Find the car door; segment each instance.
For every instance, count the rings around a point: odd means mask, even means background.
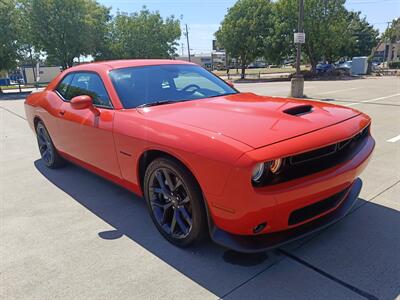
[[[60,95],[64,101],[60,110],[59,125],[59,132],[60,148],[59,150],[85,163],[115,176],[120,177],[120,171],[116,155],[114,140],[112,131],[113,127],[114,111],[106,89],[99,75],[93,72],[75,72],[71,81],[64,95]],[[100,113],[96,113],[91,109],[75,109],[70,105],[70,101],[74,96],[87,95],[92,97],[94,106]]]

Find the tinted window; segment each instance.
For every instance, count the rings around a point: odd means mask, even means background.
[[[184,101],[219,96],[236,93],[236,90],[231,87],[218,77],[198,66],[188,65],[164,65],[154,66],[136,67],[117,69],[110,72],[110,76],[116,90],[122,103],[125,108],[132,108],[141,105],[158,101]]]
[[[66,99],[67,95],[68,88],[72,81],[74,74],[68,74],[59,84],[56,90],[64,99],[65,97]]]
[[[69,87],[66,99],[69,100],[76,96],[87,95],[91,96],[95,105],[99,106],[108,107],[112,107],[107,93],[103,83],[101,79],[98,74],[87,72],[78,72],[80,73],[75,73],[72,82]]]

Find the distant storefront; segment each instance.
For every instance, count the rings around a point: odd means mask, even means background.
[[[61,68],[57,66],[41,66],[33,68],[30,66],[23,66],[21,69],[23,78],[25,83],[28,84],[32,84],[36,82],[41,83],[48,83],[54,79],[61,71]]]
[[[393,43],[387,42],[389,43],[382,42],[380,43],[379,43],[374,52],[374,58],[373,56],[374,61],[378,61],[380,62],[387,61],[389,62],[400,61],[400,42]]]

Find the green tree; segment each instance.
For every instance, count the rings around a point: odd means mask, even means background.
[[[274,32],[273,3],[269,0],[238,0],[234,6],[229,9],[219,29],[215,34],[218,44],[224,48],[231,57],[236,58],[240,61],[242,70],[241,77],[244,78],[246,66],[258,57],[271,55],[270,51],[266,51]]]
[[[18,41],[17,13],[16,2],[13,0],[1,0],[0,3],[0,70],[8,70],[16,66],[19,55],[20,45]]]
[[[306,42],[302,48],[310,63],[314,72],[317,64],[321,60],[332,62],[340,58],[342,51],[351,38],[351,32],[349,28],[348,18],[348,12],[344,6],[345,0],[307,0],[304,4],[304,31],[306,34]],[[279,47],[275,50],[284,55],[292,55],[294,50],[293,37],[293,33],[297,27],[297,20],[298,12],[297,0],[279,0],[276,4],[276,21],[277,27],[275,41],[281,39],[281,41],[274,43]]]
[[[393,43],[398,42],[400,41],[400,17],[396,19],[395,19],[391,22],[391,26],[385,30],[384,35],[383,33],[383,38],[387,39]]]
[[[29,22],[30,26],[32,41],[36,49],[43,51],[50,57],[52,62],[58,62],[64,69],[72,66],[74,58],[78,58],[82,55],[96,55],[105,38],[107,31],[107,24],[110,19],[109,9],[92,0],[24,0],[25,9]]]
[[[1,0],[0,3],[0,71],[7,71],[15,67],[17,63],[17,60],[20,56],[20,45],[18,41],[18,28],[17,24],[18,16],[18,12],[16,8],[16,2],[13,0]],[[3,92],[0,86],[0,94]]]
[[[100,50],[96,58],[99,59],[158,58],[169,58],[175,55],[178,43],[177,42],[181,35],[180,22],[172,16],[164,20],[158,12],[151,12],[144,7],[140,12],[131,14],[123,13],[118,13],[112,21],[109,27],[109,33],[107,37],[106,47]]]
[[[348,43],[344,45],[343,52],[341,53],[343,57],[365,56],[369,56],[373,48],[377,45],[378,39],[379,31],[367,22],[366,17],[360,18],[360,12],[348,12],[348,28],[350,36]]]

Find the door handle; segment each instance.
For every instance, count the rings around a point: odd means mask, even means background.
[[[65,111],[59,111],[59,113],[62,117],[65,113]]]

